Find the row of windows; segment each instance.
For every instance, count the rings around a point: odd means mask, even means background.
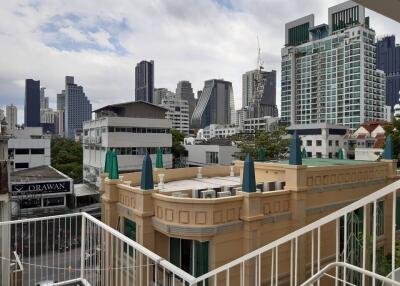
[[[151,154],[156,154],[158,148],[154,147],[120,147],[116,148],[110,148],[115,151],[117,155],[145,155],[146,153]],[[169,147],[161,147],[162,153],[165,154],[170,154],[171,152],[171,148]],[[91,150],[100,150],[100,148],[98,147],[92,147]],[[89,149],[89,146],[84,146],[85,149]],[[106,150],[103,147],[102,150]]]
[[[31,154],[34,155],[38,155],[45,154],[45,149],[43,148],[17,148],[13,149],[9,149],[8,151],[9,155],[13,154],[13,153],[17,155],[27,155]]]
[[[313,146],[313,140],[306,140],[306,145],[309,146]],[[322,146],[322,140],[316,140],[315,143],[316,143],[315,146]],[[329,146],[333,146],[333,140],[329,140],[328,143]],[[335,141],[335,146],[339,146],[339,140],[335,140],[334,143]],[[301,141],[301,145],[303,145],[303,141]]]

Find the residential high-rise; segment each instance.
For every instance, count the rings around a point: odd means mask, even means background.
[[[365,8],[351,1],[346,2],[329,8],[329,25],[323,24],[314,27],[314,15],[309,15],[286,24],[285,29],[285,46],[282,50],[281,111],[282,122],[289,124],[327,123],[345,125],[353,129],[357,127],[364,122],[374,120],[380,120],[384,118],[385,102],[385,76],[383,72],[376,69],[375,60],[376,53],[375,46],[375,31],[369,28],[369,17],[365,18]]]
[[[65,123],[65,133],[66,137],[70,138],[74,138],[76,129],[82,129],[83,125],[83,122],[91,119],[92,107],[90,102],[83,91],[83,87],[78,85],[74,83],[74,76],[66,76],[65,81]]]
[[[12,104],[8,106],[6,106],[6,120],[8,124],[8,129],[11,130],[15,129],[17,124],[17,111],[18,111],[16,106]]]
[[[194,128],[203,128],[211,124],[229,124],[234,123],[235,114],[233,90],[231,82],[217,79],[213,79],[205,81],[205,85],[194,111],[191,119],[191,123]]]
[[[0,121],[4,119],[5,118],[5,114],[3,109],[0,109]]]
[[[162,98],[164,98],[168,92],[169,92],[167,88],[155,88],[154,91],[154,97],[153,104],[158,105],[160,105],[162,100]]]
[[[386,105],[390,106],[393,112],[393,106],[399,102],[400,82],[400,46],[395,44],[395,36],[393,35],[382,38],[378,41],[376,47],[376,64],[377,68],[385,72],[386,76]]]
[[[55,134],[60,136],[63,137],[64,135],[64,110],[58,110],[54,111],[54,124]]]
[[[188,100],[183,99],[179,96],[173,92],[167,91],[167,93],[162,97],[160,106],[165,108],[169,111],[166,112],[166,119],[171,121],[172,128],[177,130],[186,135],[190,134],[189,133],[189,120],[190,122],[189,113],[189,105]]]
[[[182,99],[183,100],[187,100],[189,105],[189,119],[191,119],[194,110],[197,102],[194,96],[193,89],[190,82],[188,81],[179,81],[177,85],[176,91],[176,95]]]
[[[25,101],[24,114],[25,120],[24,118],[24,123],[26,127],[40,127],[40,80],[36,81],[32,79],[26,79],[25,86]]]
[[[41,87],[40,90],[40,108],[43,109],[48,109],[49,107],[49,97],[46,97],[45,94],[46,87]]]
[[[242,79],[242,107],[248,106],[254,108],[255,108],[254,103],[255,96],[258,88],[258,91],[261,95],[258,102],[259,106],[257,117],[271,116],[275,117],[278,116],[278,111],[276,103],[276,70],[269,71],[265,71],[253,70],[247,72],[243,74]],[[260,73],[261,82],[257,88],[257,73]]]
[[[153,103],[154,99],[153,100],[154,90],[154,60],[149,61],[142,61],[136,65],[135,72],[135,101],[144,101],[148,102]]]

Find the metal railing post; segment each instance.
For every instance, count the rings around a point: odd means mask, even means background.
[[[84,279],[85,263],[85,248],[86,230],[86,220],[85,216],[81,215],[82,219],[81,226],[81,275],[81,279]]]

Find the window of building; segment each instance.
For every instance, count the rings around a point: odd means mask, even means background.
[[[307,146],[312,146],[312,140],[307,140]]]
[[[316,140],[316,146],[322,146],[322,140]]]
[[[339,141],[337,139],[335,142],[336,147],[337,146],[339,146]]]
[[[29,149],[15,149],[15,154],[20,155],[24,155],[29,154]]]
[[[332,152],[328,152],[330,153],[328,155],[331,160],[332,158]]]
[[[316,157],[318,158],[322,158],[322,153],[320,152],[316,152]]]
[[[332,140],[329,140],[328,142],[329,146],[332,146]]]
[[[311,158],[312,156],[312,152],[307,152],[307,158]]]
[[[31,150],[31,154],[36,154],[34,155],[39,154],[44,154],[45,152],[44,148],[32,148]]]
[[[202,242],[194,240],[189,240],[170,237],[170,262],[185,271],[196,277],[200,276],[208,272],[209,266],[209,241]]]
[[[64,204],[64,197],[53,197],[51,198],[43,198],[43,207],[59,206],[63,206]]]
[[[15,163],[15,169],[25,168],[29,168],[29,163],[25,162],[18,162],[20,163]]]
[[[130,220],[126,218],[124,218],[124,225],[123,234],[134,241],[138,240],[137,239],[137,227],[135,222]],[[127,252],[127,247],[129,247],[129,255],[132,256],[133,256],[134,251],[132,247],[131,247],[126,244],[124,244],[124,251]]]
[[[206,163],[209,164],[218,164],[218,152],[206,152]]]

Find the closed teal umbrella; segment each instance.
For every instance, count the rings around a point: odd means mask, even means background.
[[[343,150],[341,149],[339,149],[338,155],[338,159],[343,160],[344,158],[343,154]]]
[[[118,162],[117,153],[116,155],[115,151],[111,151],[111,170],[109,174],[109,178],[112,179],[119,179],[119,175]]]
[[[256,192],[255,169],[254,171],[254,162],[250,154],[247,154],[246,158],[244,162],[244,166],[242,184],[242,191],[245,192],[251,193],[252,192]]]
[[[157,148],[156,159],[156,168],[163,168],[163,155],[162,151],[160,147]]]
[[[109,150],[106,151],[104,167],[104,172],[110,174],[111,168],[111,157],[110,159],[111,151]]]
[[[392,160],[394,159],[394,155],[392,135],[388,135],[386,139],[386,140],[382,156],[382,158],[388,160]]]
[[[265,149],[264,147],[260,147],[258,151],[258,160],[262,162],[266,161],[266,154]]]
[[[302,165],[302,156],[300,147],[301,143],[299,136],[297,135],[297,131],[294,131],[293,135],[292,136],[289,148],[289,153],[290,151],[289,158],[289,164],[292,165]]]
[[[302,152],[301,156],[302,154],[302,158],[307,158],[307,153],[305,148],[303,146]]]
[[[153,177],[152,162],[150,157],[148,153],[147,153],[144,158],[143,161],[141,175],[141,189],[144,190],[150,190],[154,189]]]

